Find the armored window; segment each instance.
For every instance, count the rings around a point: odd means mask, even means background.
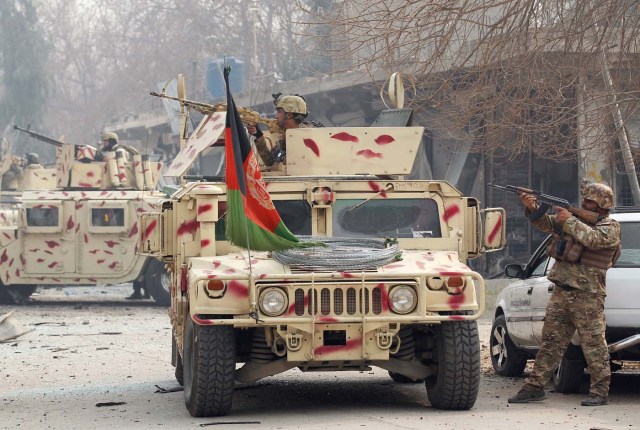
[[[92,226],[97,227],[123,227],[125,224],[125,213],[124,208],[91,208],[91,214]]]
[[[440,219],[437,204],[434,200],[426,199],[373,199],[366,201],[362,199],[340,199],[335,202],[333,208],[333,237],[365,237],[382,238],[386,237],[403,238],[441,238],[441,233]]]
[[[614,267],[640,267],[640,223],[636,222],[621,222],[621,244],[622,248],[620,257]]]
[[[274,200],[273,203],[283,222],[294,235],[311,235],[311,208],[307,202],[303,200]],[[216,234],[216,240],[225,240],[225,217],[221,215],[226,214],[226,203],[222,201],[219,210],[221,217],[216,224],[215,228]]]
[[[58,207],[34,207],[26,209],[26,213],[27,225],[30,227],[57,227],[59,224],[59,220]]]

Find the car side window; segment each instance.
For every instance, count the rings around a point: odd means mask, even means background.
[[[549,260],[549,257],[545,256],[541,256],[536,263],[531,272],[531,277],[540,277],[545,275],[546,271],[547,264]]]

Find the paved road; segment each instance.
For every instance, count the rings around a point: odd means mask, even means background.
[[[178,387],[170,363],[170,328],[166,309],[157,307],[151,301],[129,302],[122,299],[132,291],[127,286],[105,289],[79,289],[49,290],[34,297],[31,303],[22,307],[0,306],[0,316],[13,309],[16,318],[34,331],[0,346],[2,384],[0,388],[0,427],[68,429],[160,428],[183,429],[202,427],[245,429],[325,429],[331,427],[381,429],[632,429],[640,427],[640,373],[632,372],[614,376],[611,394],[611,406],[585,409],[578,404],[583,396],[549,393],[547,401],[528,405],[507,405],[506,400],[522,383],[522,378],[500,378],[492,373],[488,359],[488,338],[490,319],[479,321],[482,342],[483,368],[479,399],[470,411],[455,412],[436,410],[429,405],[423,384],[394,384],[384,371],[329,373],[305,373],[295,370],[248,385],[239,385],[234,395],[234,406],[229,416],[220,418],[193,418],[185,410],[182,392],[157,393],[159,387],[169,390]]]

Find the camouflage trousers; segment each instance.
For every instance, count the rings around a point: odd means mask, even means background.
[[[576,289],[566,291],[556,285],[548,304],[542,334],[542,341],[540,349],[536,356],[534,368],[530,376],[526,380],[525,387],[540,389],[546,385],[562,358],[576,329],[579,333],[583,352],[587,363],[590,376],[590,394],[607,397],[611,376],[609,356],[605,339],[604,296]]]

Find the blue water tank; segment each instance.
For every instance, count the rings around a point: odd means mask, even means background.
[[[213,98],[222,98],[226,96],[226,92],[223,73],[225,65],[225,59],[220,58],[208,60],[206,71],[206,86],[208,91]],[[244,62],[234,57],[226,57],[226,65],[231,66],[231,72],[229,76],[230,86],[232,94],[241,93],[244,89]]]

